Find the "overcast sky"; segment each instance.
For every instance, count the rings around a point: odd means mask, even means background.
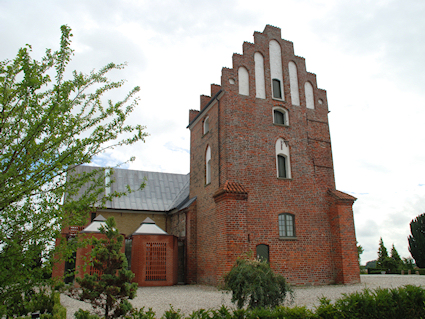
[[[131,123],[146,125],[149,136],[144,143],[106,153],[95,162],[99,165],[115,165],[136,155],[136,161],[126,166],[132,169],[179,173],[189,173],[189,146],[188,109],[199,109],[199,94],[210,95],[210,83],[220,84],[221,67],[232,67],[232,53],[242,53],[243,41],[253,42],[253,31],[263,31],[266,23],[282,28],[282,38],[294,42],[295,54],[305,58],[308,71],[316,74],[319,88],[327,90],[330,126],[337,188],[358,198],[354,206],[357,240],[363,247],[362,263],[376,258],[380,236],[389,251],[393,243],[402,257],[409,257],[407,238],[410,220],[425,211],[425,138],[424,129],[425,107],[425,0],[368,1],[358,0],[277,0],[271,1],[195,0],[181,1],[165,0],[135,1],[85,0],[61,1],[0,0],[0,27],[1,33],[0,60],[14,58],[18,49],[27,43],[32,45],[34,57],[41,57],[46,48],[58,49],[61,25],[66,24],[72,28],[75,55],[70,68],[87,73],[111,62],[129,62],[126,69],[112,75],[128,80],[121,97],[134,86],[141,86],[140,102],[130,119]]]

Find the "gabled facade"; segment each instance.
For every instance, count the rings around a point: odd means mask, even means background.
[[[233,68],[222,68],[221,85],[212,84],[210,96],[201,95],[200,110],[189,110],[190,148],[190,175],[185,175],[117,170],[124,178],[116,178],[112,187],[124,187],[145,176],[148,188],[130,195],[102,211],[103,216],[116,216],[119,231],[126,233],[122,228],[129,223],[135,228],[147,217],[153,218],[159,227],[178,238],[178,282],[218,285],[224,274],[230,270],[237,257],[251,252],[269,261],[272,269],[281,274],[292,284],[300,285],[342,283],[356,283],[360,281],[352,206],[356,198],[336,190],[329,129],[326,91],[318,88],[315,74],[307,72],[304,58],[294,55],[293,43],[282,39],[280,29],[267,24],[263,32],[254,32],[254,43],[243,43],[243,54],[233,54]],[[181,181],[178,187],[164,187],[163,178],[170,182],[169,178]]]
[[[190,198],[196,197],[196,250],[194,256],[197,266],[197,283],[217,284],[225,272],[229,271],[238,256],[249,251],[268,259],[273,269],[282,274],[293,284],[359,283],[359,273],[352,207],[355,198],[336,190],[329,129],[326,91],[318,88],[315,74],[307,72],[304,58],[294,55],[293,43],[282,39],[280,29],[267,24],[263,33],[254,32],[254,43],[244,42],[242,54],[233,54],[233,68],[222,68],[221,85],[211,85],[211,96],[201,96],[200,110],[189,112],[189,128],[191,133]]]

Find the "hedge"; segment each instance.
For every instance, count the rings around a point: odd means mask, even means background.
[[[163,314],[162,319],[255,319],[348,319],[394,319],[405,318],[414,319],[425,318],[425,290],[421,287],[409,285],[408,286],[391,289],[383,289],[379,288],[375,290],[364,289],[363,291],[350,294],[345,294],[333,303],[325,297],[320,299],[320,305],[313,310],[310,310],[305,307],[286,307],[280,306],[272,308],[257,308],[250,310],[245,309],[231,310],[224,306],[217,310],[213,309],[206,310],[202,309],[194,311],[188,316],[184,316],[180,310],[174,310],[172,307]],[[131,315],[125,317],[125,319],[152,319],[156,318],[155,313],[150,309],[146,311],[143,309],[133,311]],[[81,319],[95,319],[100,317],[98,317],[80,309],[76,314],[76,318]]]

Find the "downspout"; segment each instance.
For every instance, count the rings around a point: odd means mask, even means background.
[[[221,100],[217,99],[218,107],[218,161],[219,185],[220,188],[221,184],[221,168],[220,161],[221,155],[220,150],[221,146],[220,141],[221,141],[220,136],[220,117],[221,119],[220,112],[220,101]]]

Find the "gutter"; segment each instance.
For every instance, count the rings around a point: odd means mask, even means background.
[[[215,101],[219,101],[219,100],[224,94],[224,90],[222,89],[219,90],[211,99],[207,104],[198,114],[188,125],[189,126],[185,127],[190,129],[199,119],[203,114],[213,106]]]

